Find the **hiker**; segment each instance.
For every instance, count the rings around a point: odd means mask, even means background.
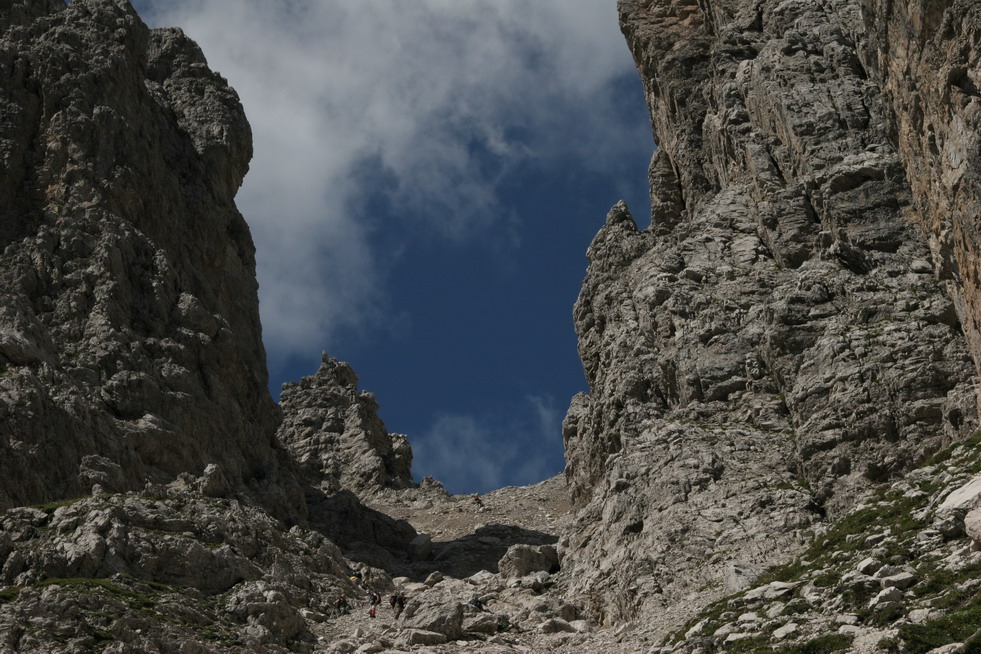
[[[393,611],[395,610],[397,602],[397,594],[394,594],[390,596],[389,601],[391,607]]]
[[[406,602],[406,598],[403,594],[399,593],[396,596],[395,614],[395,618],[398,618],[405,607]]]
[[[346,598],[342,593],[335,601],[335,608],[340,616],[349,613],[349,605]]]
[[[376,617],[376,610],[375,606],[372,606],[369,611],[368,614],[371,619],[375,619]]]
[[[479,494],[475,492],[472,496],[473,501],[478,507],[482,508],[483,506],[483,502]]]

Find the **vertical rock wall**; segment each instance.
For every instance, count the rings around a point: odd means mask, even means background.
[[[680,621],[688,608],[745,585],[757,571],[790,556],[815,522],[840,514],[868,486],[896,475],[942,446],[971,432],[977,424],[972,338],[973,292],[966,282],[976,248],[963,236],[977,218],[976,188],[962,181],[949,200],[934,199],[935,176],[974,179],[978,165],[968,152],[948,156],[947,168],[924,164],[907,112],[930,104],[902,71],[916,66],[936,86],[937,73],[916,54],[904,65],[886,54],[905,43],[889,32],[927,18],[949,27],[942,54],[965,65],[947,108],[940,106],[932,119],[953,141],[946,150],[977,147],[971,98],[957,100],[977,75],[976,32],[962,24],[977,11],[957,2],[943,11],[912,10],[913,16],[868,3],[800,0],[620,0],[620,21],[642,78],[658,148],[650,164],[651,224],[640,230],[625,205],[616,205],[588,251],[589,269],[574,315],[590,394],[575,397],[566,420],[567,475],[581,513],[566,555],[575,590],[606,620],[628,619],[643,609]],[[942,37],[927,30],[912,40],[923,53]],[[955,225],[949,238],[930,229],[943,222]]]
[[[117,491],[170,480],[180,472],[200,473],[209,463],[219,463],[234,484],[251,487],[285,517],[301,515],[303,498],[284,450],[274,440],[279,413],[269,394],[258,312],[254,249],[248,228],[232,201],[251,158],[251,134],[236,93],[208,67],[200,49],[178,30],[148,30],[125,0],[76,0],[69,5],[52,0],[0,0],[0,153],[4,167],[0,185],[0,507],[85,494],[96,484]]]
[[[978,253],[981,248],[981,119],[981,5],[970,0],[919,0],[904,3],[864,0],[859,10],[844,7],[837,9],[846,28],[859,45],[859,55],[866,71],[881,91],[889,122],[890,138],[895,144],[912,191],[914,217],[926,234],[936,271],[957,306],[974,360],[981,366],[981,285]]]

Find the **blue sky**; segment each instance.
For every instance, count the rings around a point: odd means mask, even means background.
[[[434,475],[455,492],[483,492],[503,485],[532,483],[562,471],[561,421],[573,393],[586,389],[570,314],[585,271],[585,250],[611,205],[623,197],[642,224],[647,213],[646,170],[653,144],[638,78],[616,24],[615,1],[517,0],[135,0],[134,5],[151,26],[179,26],[200,44],[212,67],[225,75],[241,96],[254,133],[256,157],[237,200],[256,241],[264,335],[274,397],[282,383],[315,372],[322,351],[352,363],[364,388],[376,393],[388,430],[408,434],[415,451],[415,476]]]

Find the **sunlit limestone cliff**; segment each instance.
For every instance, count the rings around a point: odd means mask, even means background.
[[[621,25],[639,69],[658,146],[650,165],[651,215],[640,223],[622,204],[614,207],[589,250],[589,271],[574,314],[590,393],[574,399],[565,423],[568,477],[579,512],[566,559],[576,588],[605,622],[623,621],[640,612],[677,627],[690,617],[692,605],[748,588],[766,567],[791,559],[824,527],[863,500],[870,489],[899,480],[934,453],[971,435],[977,427],[978,222],[981,10],[971,2],[741,1],[623,1],[619,3]]]

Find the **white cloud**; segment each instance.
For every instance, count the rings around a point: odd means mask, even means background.
[[[613,80],[635,74],[616,24],[614,1],[569,2],[565,0],[283,0],[145,0],[137,4],[152,25],[179,25],[201,45],[212,67],[227,77],[241,97],[254,132],[256,158],[237,201],[257,240],[263,330],[272,366],[292,354],[318,354],[338,328],[357,326],[379,318],[388,254],[373,251],[370,236],[373,229],[410,229],[450,241],[510,233],[511,210],[503,205],[498,185],[502,177],[523,162],[552,167],[571,157],[613,167],[632,127],[617,119]],[[366,211],[368,197],[398,208],[394,220],[412,224],[384,225]],[[476,427],[453,423],[463,433],[472,433]]]
[[[432,427],[424,434],[411,440],[414,456],[413,470],[417,479],[428,474],[443,482],[451,492],[489,491],[507,484],[527,484],[537,482],[561,470],[561,417],[551,398],[528,396],[524,405],[511,407],[506,414],[477,416],[456,414],[445,414],[437,417]]]

